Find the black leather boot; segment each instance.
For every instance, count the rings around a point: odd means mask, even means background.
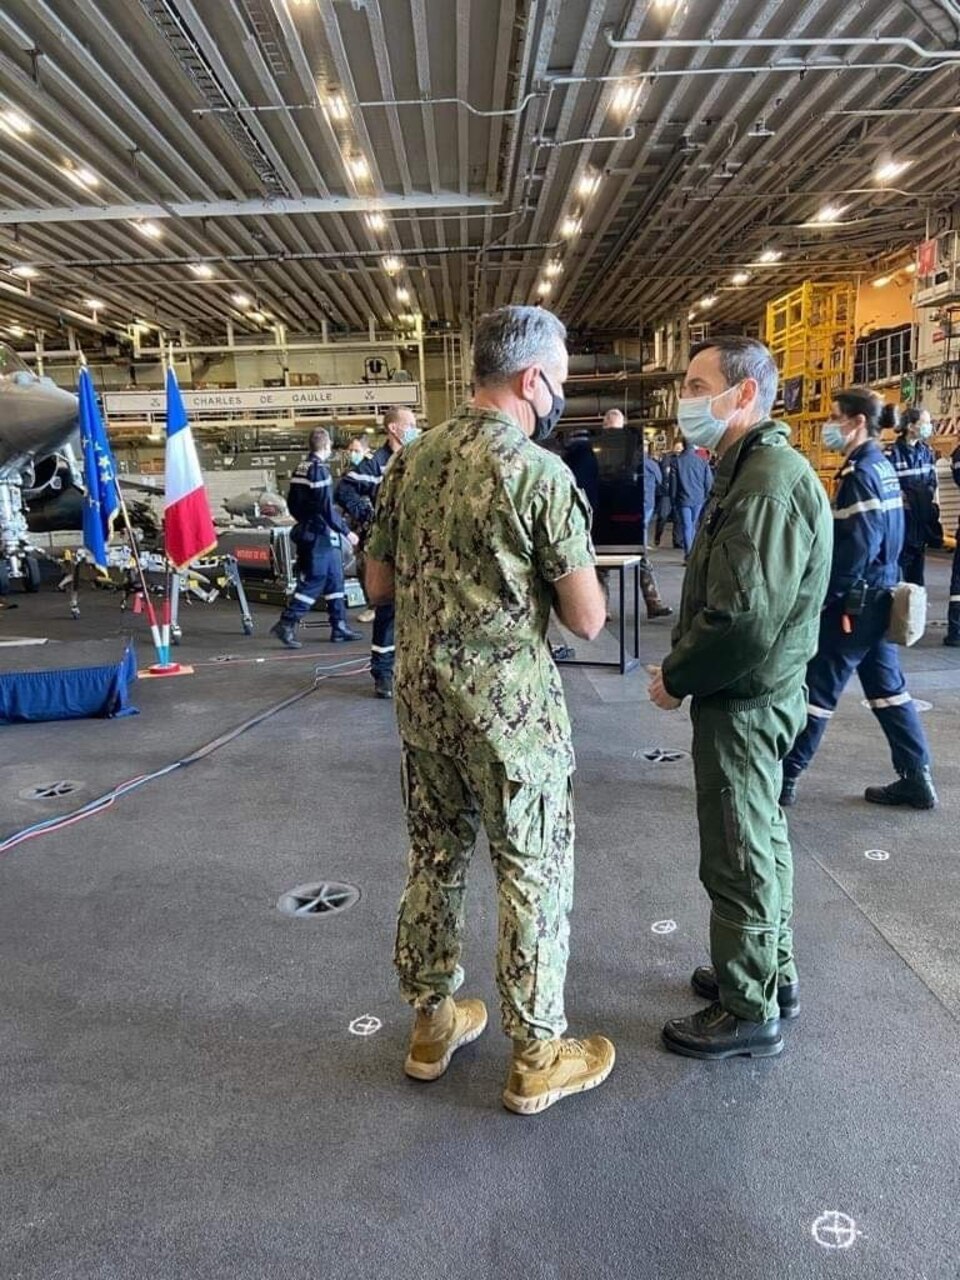
[[[719,989],[715,970],[711,964],[697,967],[691,978],[691,986],[696,995],[713,1002],[719,1001]],[[800,1011],[799,990],[799,982],[778,983],[777,993],[781,1019],[791,1019],[797,1017]]]
[[[331,634],[331,641],[334,643],[339,643],[356,641],[362,639],[362,634],[354,631],[349,628],[345,622],[341,622],[333,626]]]
[[[781,807],[791,807],[795,804],[798,782],[798,777],[784,777],[782,783],[779,801]]]
[[[943,637],[943,645],[947,647],[960,647],[960,634],[952,634],[949,632]]]
[[[707,1060],[723,1059],[735,1056],[766,1057],[779,1055],[783,1048],[779,1017],[761,1023],[741,1019],[723,1009],[719,1003],[713,1003],[694,1015],[669,1021],[663,1028],[663,1040],[668,1049],[681,1055]]]
[[[297,639],[295,635],[295,627],[291,624],[285,623],[281,620],[276,623],[270,630],[270,634],[278,638],[285,647],[292,649],[298,649],[302,647],[302,642]]]
[[[374,692],[376,697],[381,699],[388,700],[393,699],[393,680],[391,676],[381,676],[375,678],[374,685]]]
[[[931,810],[937,807],[938,799],[933,783],[930,768],[925,767],[919,771],[903,775],[895,782],[886,786],[869,787],[865,790],[864,797],[870,803],[891,806],[907,806],[920,810]]]

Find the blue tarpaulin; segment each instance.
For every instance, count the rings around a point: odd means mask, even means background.
[[[131,638],[45,648],[41,656],[34,650],[28,654],[5,649],[1,658],[5,669],[0,675],[0,725],[29,722],[95,717],[113,717],[137,714],[137,709],[131,705],[129,685],[137,678],[136,652]]]

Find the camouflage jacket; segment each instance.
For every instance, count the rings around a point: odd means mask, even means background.
[[[466,406],[450,421],[432,430],[397,454],[384,479],[367,553],[394,566],[397,631],[396,706],[401,736],[408,745],[461,758],[503,762],[511,780],[530,781],[574,768],[569,721],[560,680],[546,637],[553,596],[551,584],[572,571],[594,565],[589,508],[562,460],[532,443],[508,415]]]

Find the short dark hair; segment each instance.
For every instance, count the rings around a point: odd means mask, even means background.
[[[923,416],[923,410],[917,407],[912,407],[905,410],[898,420],[894,409],[893,422],[885,423],[881,425],[892,425],[900,433],[906,433],[911,425],[919,424]]]
[[[770,350],[757,339],[735,335],[718,335],[695,345],[690,352],[690,359],[704,351],[712,349],[718,350],[721,370],[730,388],[750,378],[756,381],[758,388],[757,402],[762,415],[769,414],[775,401],[779,378],[777,367]]]
[[[863,385],[855,385],[835,392],[833,398],[843,414],[849,418],[864,416],[869,434],[873,436],[878,435],[881,429],[881,412],[884,407],[880,397],[871,389]]]

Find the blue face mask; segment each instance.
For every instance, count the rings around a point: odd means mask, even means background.
[[[421,432],[419,428],[415,426],[407,426],[404,430],[401,436],[401,445],[406,446],[412,443],[420,436]]]
[[[354,450],[347,454],[352,465],[356,466],[363,460],[364,454],[358,450]]]
[[[821,436],[823,446],[833,451],[844,452],[847,446],[847,439],[838,423],[829,421],[823,428]]]
[[[728,427],[728,420],[716,418],[711,410],[712,403],[730,391],[738,388],[740,384],[712,397],[707,396],[682,398],[678,399],[678,423],[684,438],[694,446],[714,452],[722,439]]]
[[[932,423],[926,420],[922,420],[919,425],[918,430],[919,439],[927,439],[931,437],[933,433]]]

